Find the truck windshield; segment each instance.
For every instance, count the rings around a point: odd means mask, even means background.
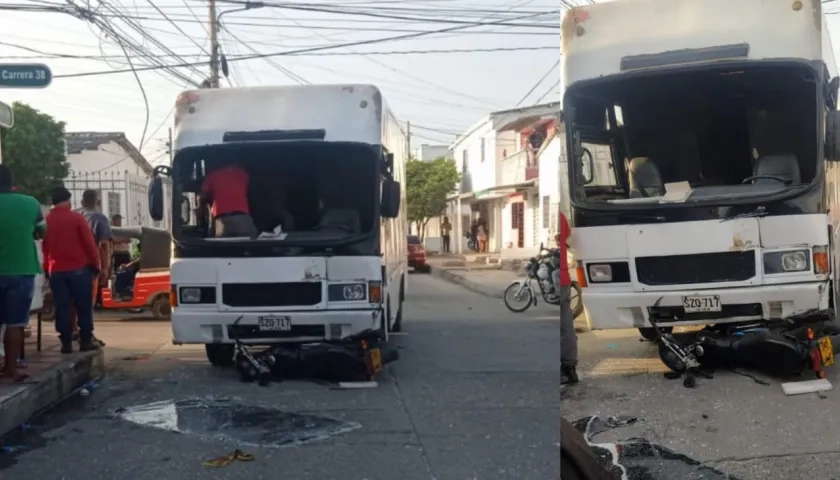
[[[193,212],[188,223],[174,222],[173,233],[180,240],[209,240],[218,242],[253,240],[248,238],[221,236],[217,233],[218,223],[213,214],[213,202],[230,201],[233,195],[235,205],[245,205],[261,241],[285,243],[291,245],[322,244],[371,233],[374,229],[379,195],[381,153],[374,146],[351,143],[292,142],[272,143],[241,143],[185,149],[177,154],[173,162],[174,191],[187,197]],[[222,173],[212,181],[206,180],[217,170]],[[246,188],[239,182],[247,175]]]
[[[721,67],[655,73],[650,75],[623,76],[569,87],[564,108],[572,113],[567,129],[568,156],[575,159],[574,144],[579,144],[583,155],[570,163],[571,191],[577,204],[584,204],[653,206],[664,202],[702,202],[770,195],[808,185],[818,172],[818,75],[810,66],[797,64],[788,66],[767,66],[743,68]]]

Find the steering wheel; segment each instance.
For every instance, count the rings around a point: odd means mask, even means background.
[[[774,180],[780,182],[784,184],[788,184],[792,183],[792,181],[783,177],[779,176],[771,175],[755,175],[747,178],[743,180],[742,184],[746,184],[751,182],[755,180],[762,179]]]
[[[354,229],[349,226],[344,224],[336,223],[337,224],[318,225],[313,228],[313,230],[334,229],[343,231],[349,233],[354,233]]]

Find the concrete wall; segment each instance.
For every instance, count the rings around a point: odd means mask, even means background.
[[[496,143],[497,133],[493,128],[492,122],[488,120],[474,129],[455,146],[453,153],[458,170],[463,176],[461,193],[475,192],[490,188],[496,185],[497,172]]]
[[[151,178],[130,155],[120,145],[110,142],[99,146],[98,150],[85,150],[77,154],[69,154],[67,158],[70,168],[70,173],[64,182],[71,194],[73,206],[77,208],[81,206],[81,197],[84,190],[91,189],[99,190],[102,204],[102,212],[109,217],[119,213],[124,219],[124,225],[160,226],[160,224],[152,221],[148,211],[147,187]]]
[[[451,152],[449,146],[445,145],[437,145],[423,144],[414,150],[413,155],[416,159],[423,161],[431,161],[441,157],[452,158]]]

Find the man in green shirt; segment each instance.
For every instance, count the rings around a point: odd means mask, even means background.
[[[24,338],[24,329],[28,324],[31,305],[34,293],[35,277],[42,272],[35,244],[35,236],[43,236],[45,225],[40,203],[33,197],[13,192],[13,180],[11,172],[6,166],[0,164],[0,223],[2,230],[0,237],[0,323],[5,325],[5,336],[4,340],[5,353],[1,382],[19,382],[25,379],[26,375],[18,374],[17,368]]]

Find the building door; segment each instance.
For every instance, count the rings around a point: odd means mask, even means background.
[[[517,229],[517,235],[516,244],[517,248],[524,248],[525,228],[524,214],[525,210],[525,205],[522,201],[511,204],[511,225],[513,229]]]

